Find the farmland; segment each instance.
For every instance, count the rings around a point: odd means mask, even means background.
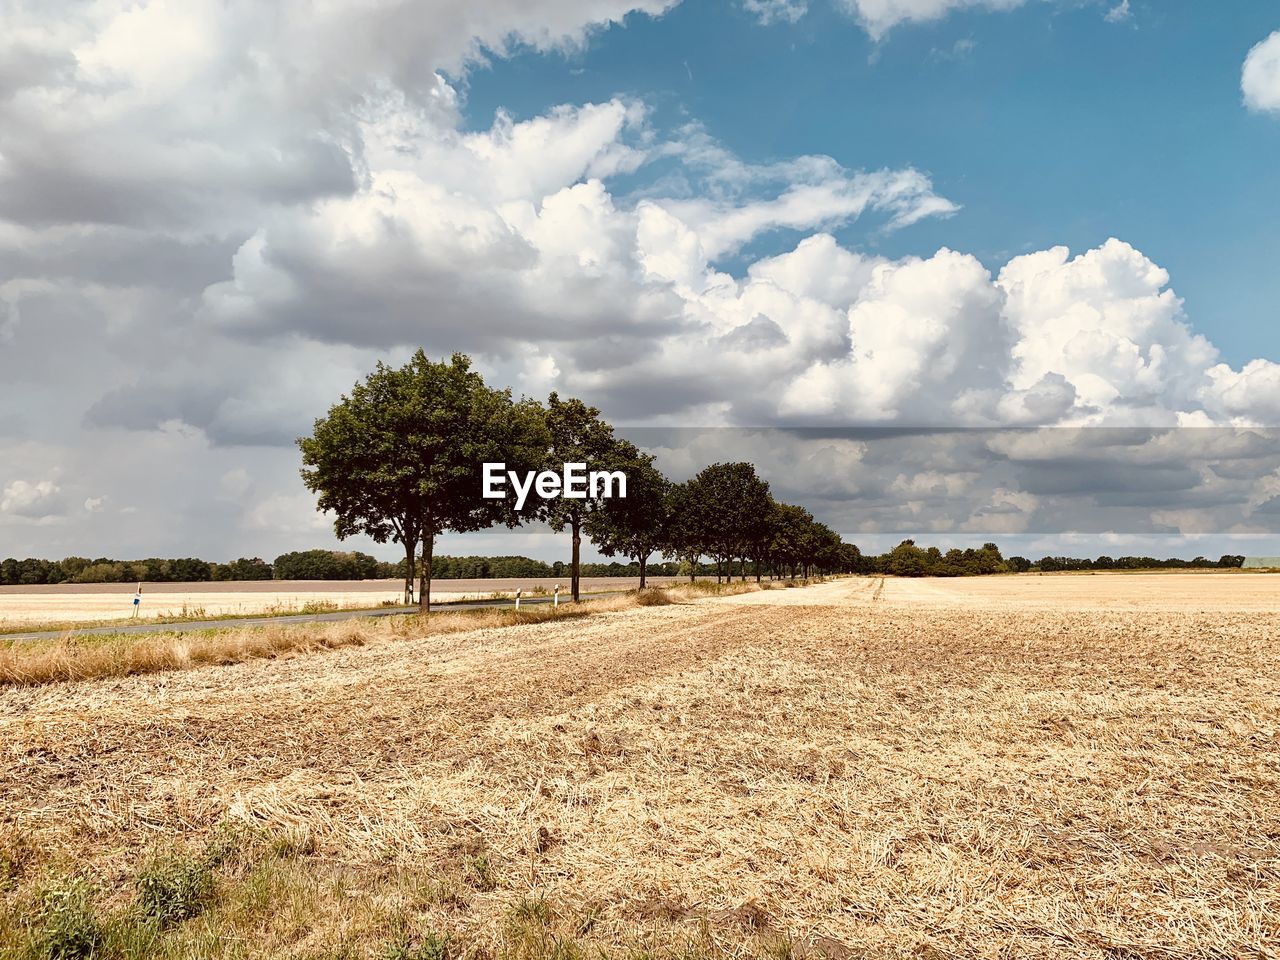
[[[865,578],[606,613],[587,618],[382,641],[230,666],[0,690],[0,952],[38,938],[61,906],[92,903],[106,951],[192,956],[581,957],[598,948],[610,956],[1265,957],[1280,940],[1280,583],[1262,575],[1098,575],[939,580]],[[132,918],[158,862],[207,871],[208,883],[176,921],[142,928]]]
[[[402,580],[337,581],[266,581],[148,584],[144,588],[141,618],[153,618],[247,615],[292,611],[319,606],[335,609],[356,609],[376,607],[383,603],[400,604],[404,598]],[[122,620],[132,616],[132,597],[137,584],[62,584],[26,586],[0,586],[0,627],[32,624]],[[522,579],[436,580],[432,587],[432,602],[446,602],[539,588],[550,592],[558,581],[567,592],[567,579],[529,578]],[[584,591],[633,589],[638,583],[635,578],[584,577]],[[655,583],[670,582],[673,578],[651,578]]]

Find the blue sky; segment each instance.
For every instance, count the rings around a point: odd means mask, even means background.
[[[600,31],[585,47],[565,53],[526,52],[470,73],[465,83],[465,117],[472,128],[487,128],[500,107],[520,118],[536,116],[555,104],[606,100],[618,94],[641,99],[654,110],[655,122],[673,128],[693,119],[746,162],[769,162],[801,154],[828,154],[849,169],[913,166],[930,175],[939,193],[964,207],[956,216],[884,235],[855,224],[836,232],[844,243],[894,256],[929,255],[942,245],[976,254],[993,271],[1017,254],[1063,244],[1079,254],[1114,236],[1129,242],[1166,269],[1195,329],[1208,333],[1232,365],[1280,352],[1280,122],[1242,109],[1241,65],[1250,48],[1280,26],[1280,9],[1268,2],[1200,3],[1183,0],[1132,3],[1129,18],[1112,23],[1104,16],[1115,4],[1032,2],[1011,11],[966,10],[932,22],[900,24],[878,43],[828,0],[815,0],[798,22],[763,25],[735,3],[683,3],[657,19],[633,13],[623,26]],[[781,249],[791,233],[764,244]]]

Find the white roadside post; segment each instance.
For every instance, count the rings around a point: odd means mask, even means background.
[[[520,606],[522,591],[519,589],[517,589],[515,595],[515,609],[518,613]]]
[[[558,609],[559,599],[559,593],[562,586],[558,583],[554,585],[553,598],[553,607]]]

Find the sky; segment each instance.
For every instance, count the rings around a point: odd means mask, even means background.
[[[337,542],[299,479],[296,438],[377,361],[467,351],[491,383],[540,398],[553,389],[582,397],[630,431],[649,431],[661,464],[678,477],[713,459],[750,457],[778,490],[873,550],[912,534],[947,547],[996,536],[1025,553],[1279,553],[1280,447],[1265,429],[1280,427],[1280,9],[1262,0],[1219,5],[1148,0],[541,0],[467,0],[91,2],[0,2],[0,556],[261,556]],[[565,554],[565,539],[538,530],[447,538],[440,552]],[[394,560],[397,548],[348,543]]]

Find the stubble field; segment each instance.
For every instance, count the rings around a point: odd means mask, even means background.
[[[928,581],[861,579],[608,613],[584,619],[381,642],[278,659],[136,677],[0,689],[0,952],[36,942],[68,899],[93,905],[104,955],[555,958],[616,957],[1273,957],[1280,929],[1280,580],[1245,576],[1159,575]],[[156,870],[179,870],[196,863],[207,881],[189,914],[131,927]]]

